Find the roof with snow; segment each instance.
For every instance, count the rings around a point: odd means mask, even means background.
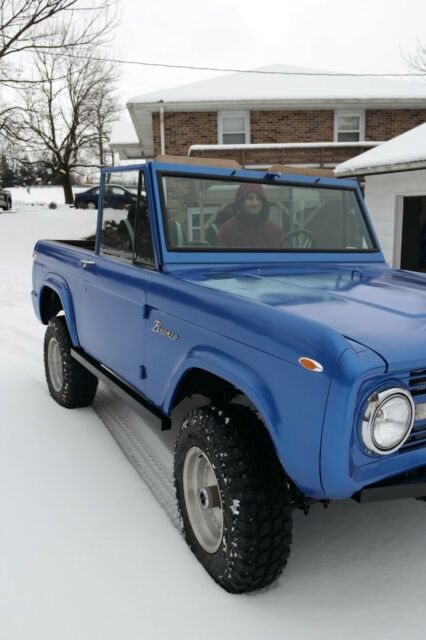
[[[126,160],[131,159],[139,159],[143,157],[143,150],[134,126],[130,120],[124,120],[113,123],[109,145],[112,150],[119,152],[120,159]]]
[[[268,110],[279,109],[376,109],[426,108],[426,85],[420,83],[371,77],[351,76],[308,68],[280,65],[271,65],[256,69],[246,73],[232,73],[168,89],[164,89],[133,97],[127,103],[128,110],[141,145],[143,157],[151,157],[154,153],[153,114],[161,110],[168,111]],[[122,141],[114,137],[113,145],[118,149]],[[128,144],[126,153],[131,153]]]
[[[426,122],[396,137],[337,166],[335,169],[336,174],[340,176],[362,175],[420,169],[426,168]]]
[[[130,144],[140,144],[139,140],[132,122],[129,120],[122,120],[114,123],[112,127],[110,141],[111,144],[121,143]]]
[[[128,101],[128,105],[144,105],[156,103],[201,103],[206,102],[276,100],[281,101],[333,101],[349,100],[358,102],[364,100],[371,101],[408,100],[426,100],[426,86],[419,83],[373,77],[343,76],[335,72],[322,71],[315,69],[281,65],[271,65],[258,68],[251,72],[231,73],[214,78],[195,82],[173,88],[161,90],[133,97]]]

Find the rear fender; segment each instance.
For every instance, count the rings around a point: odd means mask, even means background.
[[[43,298],[43,293],[46,288],[49,288],[56,292],[60,299],[63,308],[68,329],[72,344],[75,348],[80,346],[77,333],[71,295],[66,281],[60,276],[56,274],[47,274],[47,275],[42,284],[39,297],[39,317],[41,317],[41,301]]]

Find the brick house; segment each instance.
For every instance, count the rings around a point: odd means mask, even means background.
[[[267,166],[278,163],[299,166],[321,166],[332,167],[369,149],[426,121],[426,85],[379,78],[351,77],[334,74],[317,75],[315,70],[275,65],[258,69],[258,73],[233,73],[167,90],[162,90],[131,98],[127,106],[140,147],[140,158],[151,158],[160,153],[185,155],[234,158],[244,166]],[[115,137],[112,147],[124,158],[135,157],[128,154],[126,144]]]

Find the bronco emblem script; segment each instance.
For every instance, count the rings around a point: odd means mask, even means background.
[[[155,333],[159,333],[172,340],[180,340],[179,335],[163,327],[161,321],[157,320],[154,324],[151,330]]]

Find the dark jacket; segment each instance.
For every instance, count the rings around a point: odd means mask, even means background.
[[[218,240],[218,246],[226,247],[245,248],[275,248],[282,236],[282,232],[279,226],[275,223],[269,220],[260,220],[256,219],[252,220],[246,217],[235,216],[223,224],[219,231]]]

